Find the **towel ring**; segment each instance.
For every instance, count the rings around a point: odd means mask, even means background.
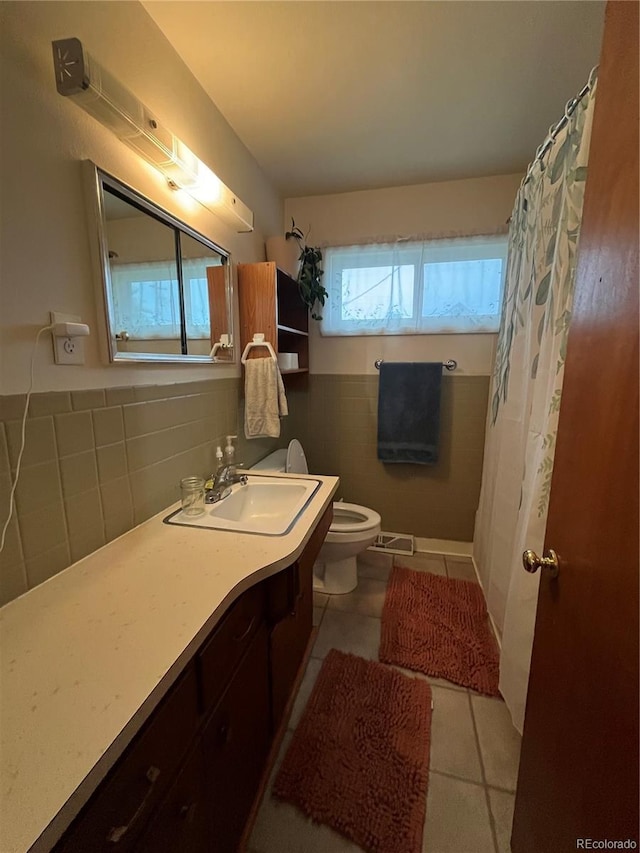
[[[246,346],[242,354],[241,359],[241,364],[246,364],[247,360],[247,355],[250,350],[254,347],[263,347],[267,348],[269,352],[272,359],[277,362],[277,357],[274,350],[272,346],[268,341],[264,341],[258,342],[250,341]]]
[[[231,349],[233,345],[230,341],[228,335],[223,335],[220,340],[214,343],[210,353],[210,358],[215,360],[216,354],[219,349],[226,350],[224,351]]]
[[[455,370],[458,366],[457,361],[450,359],[445,362],[443,362],[443,366],[446,370],[451,371]],[[375,369],[379,370],[384,361],[383,359],[377,359],[374,363]]]

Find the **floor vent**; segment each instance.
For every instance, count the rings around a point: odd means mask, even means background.
[[[414,539],[413,535],[407,534],[401,534],[382,531],[378,534],[375,543],[367,550],[412,556],[414,552]]]

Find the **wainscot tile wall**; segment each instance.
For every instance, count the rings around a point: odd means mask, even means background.
[[[283,420],[280,440],[245,440],[243,436],[243,405],[239,378],[175,384],[33,394],[26,426],[26,443],[16,495],[16,508],[0,558],[0,605],[10,601],[178,500],[180,478],[192,474],[208,475],[215,468],[215,448],[227,434],[238,434],[238,459],[248,467],[307,426],[298,422],[297,413],[307,413],[302,391],[288,390],[290,417]],[[0,397],[0,523],[4,523],[8,510],[11,481],[20,448],[20,425],[25,399],[22,395]]]
[[[380,513],[384,530],[423,537],[472,541],[480,489],[489,384],[489,376],[458,376],[445,374],[442,385],[440,459],[435,466],[383,464],[376,457],[378,375],[316,375],[309,376],[308,394],[306,399],[308,427],[304,437],[310,470],[341,476],[340,495],[346,501],[371,507]]]

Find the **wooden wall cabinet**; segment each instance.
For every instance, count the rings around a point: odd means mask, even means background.
[[[271,262],[238,264],[237,268],[240,320],[241,349],[251,341],[255,333],[265,333],[265,339],[271,343],[277,353],[286,352],[298,354],[298,370],[282,370],[283,375],[298,373],[308,373],[309,365],[308,339],[309,335],[309,316],[307,307],[300,298],[297,282]],[[265,357],[265,349],[256,349],[249,352],[249,357]]]
[[[57,845],[54,853],[120,853],[235,853],[254,800],[271,745],[291,693],[312,630],[312,567],[331,521],[332,509],[329,505],[296,563],[246,591],[230,608],[187,665],[178,680]]]

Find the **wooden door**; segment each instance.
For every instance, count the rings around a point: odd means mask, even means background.
[[[513,853],[551,853],[581,849],[579,839],[638,841],[638,2],[610,2],[607,7],[578,262],[574,311],[568,345],[565,378],[545,545],[560,554],[560,575],[554,580],[545,574],[541,581],[512,838]]]

